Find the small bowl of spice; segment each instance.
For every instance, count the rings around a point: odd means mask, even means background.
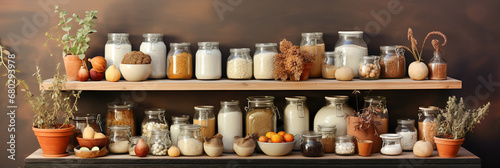
[[[122,60],[120,66],[120,70],[125,80],[130,81],[141,81],[145,80],[149,77],[152,72],[153,68],[153,66],[151,63],[151,57],[148,55],[140,51],[133,51],[131,52],[126,54]]]

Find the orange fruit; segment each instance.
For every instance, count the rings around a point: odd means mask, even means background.
[[[287,142],[293,142],[294,140],[294,136],[290,134],[285,134],[284,137],[284,141]]]
[[[277,134],[276,134],[274,135],[273,135],[271,139],[273,143],[282,143],[283,141],[283,137],[281,135]]]
[[[258,141],[263,142],[268,142],[268,138],[264,136],[260,136],[258,140]]]
[[[267,138],[271,139],[273,135],[277,134],[274,132],[267,132],[266,135]]]
[[[281,132],[276,133],[282,136],[283,137],[284,137],[286,133],[283,131],[279,131]]]

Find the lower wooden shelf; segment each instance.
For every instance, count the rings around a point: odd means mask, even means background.
[[[433,157],[423,158],[415,157],[412,152],[405,152],[401,155],[395,156],[386,156],[379,153],[371,155],[370,157],[352,156],[340,156],[333,154],[326,154],[322,157],[303,157],[300,152],[295,151],[286,156],[278,157],[272,157],[261,154],[255,154],[249,157],[240,157],[234,154],[225,154],[220,157],[210,157],[206,156],[186,157],[150,156],[141,158],[127,155],[108,155],[104,157],[88,159],[78,157],[74,155],[58,158],[49,158],[43,157],[41,149],[37,150],[25,159],[25,167],[30,168],[61,167],[83,167],[87,168],[128,167],[146,167],[150,168],[157,167],[250,167],[322,167],[330,166],[343,167],[447,167],[481,167],[481,159],[464,148],[461,148],[456,158],[443,158],[437,156],[437,151],[434,151]]]

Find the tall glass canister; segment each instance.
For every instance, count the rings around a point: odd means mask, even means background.
[[[274,105],[274,97],[270,96],[253,96],[247,98],[248,102],[248,106],[244,109],[247,111],[246,118],[246,135],[250,135],[254,134],[257,137],[264,136],[268,132],[276,132],[276,122],[277,118],[276,115],[279,114],[276,107]]]
[[[435,119],[439,110],[439,108],[435,106],[429,106],[427,107],[419,107],[419,111],[418,118],[419,116],[418,127],[418,139],[427,141],[431,143],[434,149],[436,149],[436,145],[434,141],[434,138],[437,134],[437,128],[436,124]]]
[[[322,77],[322,71],[323,55],[325,51],[325,45],[323,39],[323,33],[321,32],[315,32],[311,33],[302,33],[302,40],[300,46],[300,50],[302,51],[306,51],[313,55],[317,56],[316,57],[315,61],[313,63],[311,70],[310,77]]]
[[[170,128],[170,136],[174,145],[177,145],[177,136],[179,135],[180,131],[180,126],[184,125],[185,124],[189,124],[189,115],[174,115],[176,116],[172,116],[172,124]]]
[[[220,101],[221,106],[220,110],[218,114],[218,131],[223,137],[223,143],[224,147],[223,151],[227,153],[234,153],[233,145],[235,136],[243,136],[243,123],[242,113],[239,106],[239,101],[235,100],[231,100],[229,101]]]
[[[273,75],[274,71],[274,56],[278,53],[277,50],[277,43],[256,43],[256,50],[253,58],[254,70],[254,75],[255,79],[274,79]]]
[[[120,65],[124,55],[132,51],[132,48],[129,39],[128,40],[129,34],[127,33],[108,33],[108,40],[105,46],[105,53],[104,57],[105,57],[107,63],[107,67],[112,66],[110,65],[115,65],[118,70],[119,70]]]
[[[195,68],[195,75],[197,79],[220,79],[221,77],[221,65],[222,57],[221,52],[219,49],[219,42],[199,42],[198,45],[199,47],[197,53],[196,51]]]
[[[335,51],[341,51],[343,54],[343,62],[342,64],[347,67],[350,67],[354,72],[354,77],[358,77],[359,72],[357,71],[361,57],[363,56],[367,56],[368,54],[367,44],[366,43],[363,39],[363,31],[339,31],[339,38],[335,46]]]
[[[285,97],[286,101],[286,106],[284,110],[284,128],[285,132],[294,135],[296,138],[297,142],[300,142],[302,139],[301,133],[305,131],[309,131],[309,110],[306,103],[306,96],[292,96],[290,97]],[[300,150],[300,143],[295,143],[294,150]]]
[[[193,119],[193,124],[198,125],[201,127],[201,132],[202,138],[206,137],[211,138],[215,135],[215,122],[214,107],[212,106],[207,106],[203,105],[205,106],[194,106],[195,112]]]
[[[166,69],[167,49],[165,44],[163,41],[163,34],[149,33],[147,34],[143,34],[144,40],[141,44],[140,47],[140,51],[151,56],[151,63],[153,66],[153,70],[150,76],[148,77],[153,78],[165,78],[166,76]]]

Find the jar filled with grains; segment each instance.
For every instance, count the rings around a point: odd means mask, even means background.
[[[437,134],[437,128],[435,120],[439,108],[435,106],[430,106],[428,107],[419,107],[419,112],[418,117],[419,115],[418,128],[418,139],[427,141],[431,143],[434,149],[436,149],[436,145],[434,141],[434,138]]]
[[[417,141],[417,133],[416,129],[414,125],[415,124],[415,120],[411,119],[397,119],[398,125],[396,129],[396,133],[400,134],[402,137],[401,142],[401,146],[403,150],[413,150],[413,147],[414,145]]]
[[[335,152],[335,138],[336,130],[335,126],[323,125],[325,126],[318,125],[318,129],[321,134],[322,134],[322,138],[321,140],[324,146],[324,149],[325,153],[331,153]]]
[[[447,63],[442,56],[442,52],[440,51],[434,51],[434,57],[432,58],[431,59],[428,64],[429,70],[429,79],[432,80],[446,80],[447,78]]]
[[[202,155],[204,150],[203,147],[203,140],[202,140],[200,127],[199,125],[185,124],[186,125],[181,125],[180,130],[180,132],[177,138],[177,141],[178,147],[182,155],[189,156],[195,156]]]
[[[249,53],[250,53],[250,49],[248,48],[231,48],[230,51],[230,55],[227,61],[227,77],[230,79],[251,79],[252,77],[252,70],[253,62],[251,57]]]
[[[339,136],[335,137],[335,153],[338,155],[354,155],[355,153],[355,146],[353,136],[349,135],[344,135],[346,136]]]
[[[110,134],[109,130],[111,126],[118,125],[126,125],[128,126],[132,136],[136,136],[135,123],[133,109],[135,107],[135,103],[127,102],[121,102],[117,103],[109,103],[108,106],[108,110],[106,120],[107,132],[108,136]]]
[[[143,118],[142,127],[142,136],[147,136],[149,140],[151,136],[151,132],[156,129],[168,129],[168,125],[166,120],[165,117],[165,109],[159,108],[155,108],[151,109],[144,110],[145,116],[144,120]]]
[[[111,153],[117,153],[117,154],[130,152],[129,151],[129,140],[131,136],[131,134],[129,130],[130,127],[126,125],[114,125],[109,128],[110,130],[108,142],[108,148]]]
[[[167,75],[169,79],[191,79],[193,74],[192,56],[189,48],[190,44],[191,43],[170,43],[170,47],[171,49],[168,54],[167,59]]]
[[[380,77],[383,78],[402,78],[405,76],[406,66],[404,54],[404,49],[397,49],[396,50],[397,46],[382,46],[380,47],[381,53],[380,65],[381,67],[381,73]]]
[[[359,68],[359,78],[362,79],[378,79],[380,76],[380,71],[381,73],[379,61],[380,57],[378,56],[365,56],[361,58]]]
[[[321,32],[312,32],[310,33],[303,33],[301,34],[302,38],[300,46],[300,51],[305,51],[315,56],[316,58],[312,65],[311,71],[310,73],[310,77],[322,77],[322,69],[323,55],[325,51],[325,44],[323,40],[323,33]]]
[[[254,77],[257,79],[274,79],[273,75],[274,71],[274,57],[277,53],[277,44],[275,43],[256,43],[256,49],[253,60],[254,66]]]

